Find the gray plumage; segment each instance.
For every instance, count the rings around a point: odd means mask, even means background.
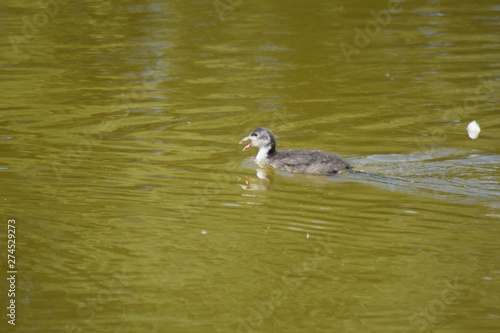
[[[327,154],[320,151],[290,150],[277,151],[274,136],[270,130],[262,127],[258,127],[251,132],[250,135],[243,139],[240,143],[251,141],[243,150],[253,147],[258,147],[259,151],[256,157],[256,162],[260,165],[268,165],[275,168],[291,172],[305,173],[310,174],[331,174],[340,172],[351,168],[350,165],[335,154]]]

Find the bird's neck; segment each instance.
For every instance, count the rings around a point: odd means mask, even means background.
[[[275,152],[275,146],[273,145],[269,145],[261,147],[260,147],[258,152],[256,158],[257,163],[261,163],[266,159],[270,156],[269,155]]]

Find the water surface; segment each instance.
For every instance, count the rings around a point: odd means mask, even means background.
[[[17,315],[15,328],[4,319],[0,325],[13,332],[495,332],[500,329],[499,242],[499,52],[498,46],[500,6],[494,1],[459,2],[441,1],[266,1],[196,1],[48,2],[48,7],[6,0],[1,10],[2,36],[0,137],[1,149],[2,219],[17,222]],[[242,152],[238,142],[257,126],[272,128],[282,149],[317,149],[341,155],[363,173],[321,177],[259,170],[251,160],[256,150]],[[475,119],[483,129],[476,140],[469,139],[465,127]],[[1,278],[2,304],[6,304],[7,281]]]

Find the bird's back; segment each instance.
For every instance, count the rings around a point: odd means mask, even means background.
[[[292,172],[315,174],[328,174],[337,173],[350,168],[350,165],[335,154],[327,154],[320,151],[292,150],[285,150],[281,151],[276,151],[270,154],[264,162],[264,163],[276,168]]]

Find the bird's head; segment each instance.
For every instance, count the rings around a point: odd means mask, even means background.
[[[275,141],[274,137],[272,133],[268,128],[258,127],[252,131],[249,136],[246,137],[240,141],[240,144],[247,142],[251,142],[243,148],[243,151],[251,147],[264,148],[268,149],[270,153],[275,150]]]

